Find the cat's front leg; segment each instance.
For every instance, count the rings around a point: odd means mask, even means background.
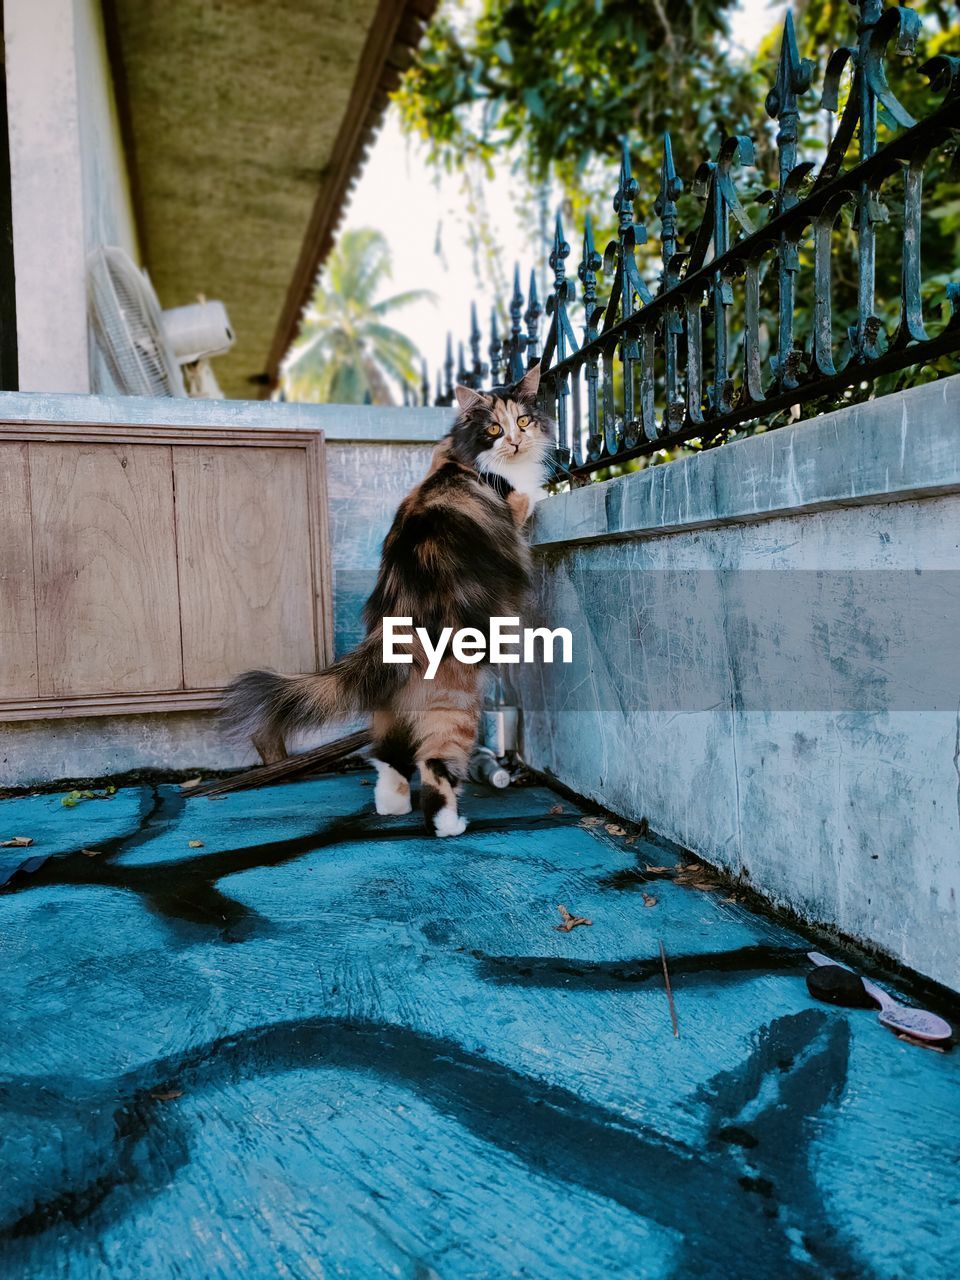
[[[533,505],[528,495],[517,490],[511,490],[506,499],[507,504],[518,528],[522,528],[529,516]]]

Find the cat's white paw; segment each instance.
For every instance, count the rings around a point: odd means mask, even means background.
[[[374,799],[377,814],[383,816],[396,816],[410,813],[412,806],[409,782],[397,771],[390,766],[379,762],[374,762],[378,772],[378,779],[376,785]]]
[[[381,794],[375,793],[375,806],[377,814],[383,816],[396,816],[410,813],[412,808],[411,798],[409,792],[405,795],[395,794]]]
[[[433,820],[435,832],[438,837],[460,836],[466,829],[468,821],[451,808],[445,806],[436,813]]]

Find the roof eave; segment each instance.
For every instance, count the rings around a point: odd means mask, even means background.
[[[412,61],[423,32],[439,0],[381,0],[362,52],[348,103],[313,210],[276,327],[260,389],[261,398],[268,397],[278,384],[283,358],[296,337],[303,312],[310,299],[320,269],[332,246],[350,194],[389,103],[389,96]]]

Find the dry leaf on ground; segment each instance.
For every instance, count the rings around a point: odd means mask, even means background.
[[[102,856],[102,851],[89,848],[81,848],[80,853],[89,858]]]
[[[189,840],[188,843],[188,847],[193,848],[199,848],[203,847],[203,842],[199,840]]]
[[[564,905],[557,905],[563,923],[554,927],[558,931],[570,932],[573,928],[580,926],[592,926],[592,920],[584,917],[571,914]]]
[[[702,891],[716,891],[720,886],[720,879],[707,865],[696,862],[678,864],[674,876],[675,883],[698,889]]]
[[[0,842],[0,847],[7,847],[24,848],[33,845],[33,838],[19,836]]]
[[[174,1100],[183,1096],[183,1090],[170,1090],[166,1091],[157,1091],[150,1094],[151,1099],[164,1102]]]
[[[200,785],[202,780],[199,776],[185,781],[180,784],[180,788],[181,792],[188,791]]]
[[[648,908],[656,906],[658,901],[657,897],[644,892],[643,897],[644,906]]]
[[[601,819],[595,816],[586,816],[581,818],[578,825],[585,828],[592,828],[600,825]]]
[[[564,808],[562,804],[554,804],[549,811],[549,815],[558,815],[564,813]]]
[[[605,829],[610,836],[623,837],[627,835],[625,828],[613,823],[605,824]]]

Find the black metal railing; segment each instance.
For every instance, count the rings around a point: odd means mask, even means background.
[[[753,421],[774,425],[780,411],[824,401],[891,373],[960,351],[960,281],[939,284],[946,319],[934,324],[936,305],[924,305],[921,260],[921,197],[925,170],[932,155],[952,151],[955,173],[960,132],[960,58],[939,54],[919,68],[940,100],[918,121],[892,92],[884,62],[891,41],[902,54],[914,50],[921,23],[917,14],[903,6],[887,9],[882,0],[861,0],[856,46],[835,51],[827,62],[820,106],[836,113],[844,69],[850,70],[849,93],[819,169],[799,157],[799,98],[811,88],[812,64],[799,56],[792,18],[786,17],[776,79],[765,108],[775,122],[779,185],[758,197],[763,222],[747,213],[733,175],[736,168],[754,161],[754,143],[744,135],[729,137],[695,175],[694,189],[705,201],[699,226],[681,241],[678,204],[683,189],[668,134],[663,137],[660,188],[652,207],[660,226],[659,273],[651,274],[648,247],[641,270],[636,251],[648,243],[647,229],[634,212],[639,193],[625,141],[614,200],[617,233],[601,257],[587,216],[577,274],[580,284],[579,339],[570,316],[577,290],[566,272],[570,250],[558,213],[550,263],[554,281],[545,306],[550,325],[541,351],[539,333],[543,310],[532,271],[525,308],[519,270],[515,271],[508,333],[501,337],[493,308],[487,364],[481,358],[482,337],[475,306],[471,307],[470,364],[461,345],[455,365],[451,339],[434,403],[452,404],[454,379],[474,387],[511,382],[540,359],[543,401],[556,415],[563,466],[581,477],[617,463],[689,442],[714,445]],[[895,203],[902,233],[894,322],[881,320],[877,299],[877,228],[889,213],[884,201]],[[839,340],[834,332],[835,230],[845,211],[850,220],[856,279],[855,317]],[[878,120],[893,134],[882,146],[878,142]],[[610,288],[605,301],[598,297],[599,278]]]

